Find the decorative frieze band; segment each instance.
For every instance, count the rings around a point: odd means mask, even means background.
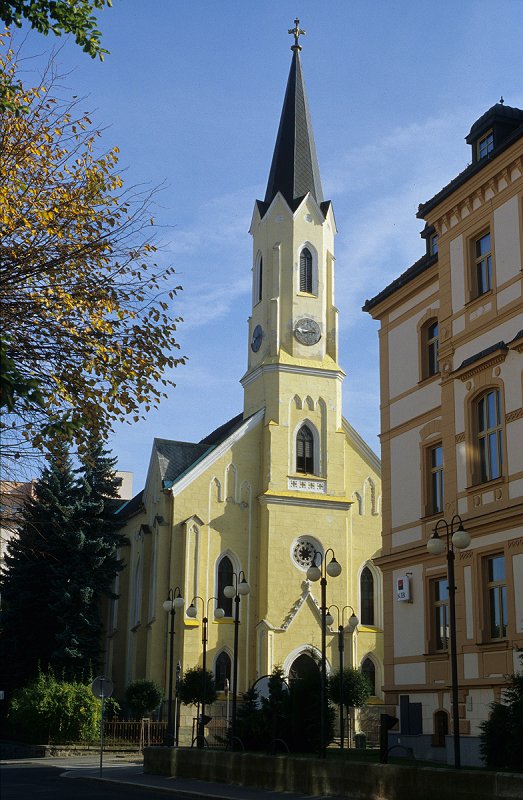
[[[455,437],[455,443],[457,444],[465,442],[465,434],[463,431],[462,433],[456,434]]]
[[[514,410],[510,412],[505,415],[505,421],[507,424],[520,419],[523,418],[523,407]]]
[[[288,489],[294,491],[299,491],[324,494],[326,491],[326,481],[320,480],[299,479],[293,478],[288,478]]]

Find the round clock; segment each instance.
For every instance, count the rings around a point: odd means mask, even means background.
[[[255,328],[252,335],[251,342],[251,348],[253,352],[257,352],[260,348],[262,341],[263,335],[263,331],[262,326],[258,324]]]
[[[312,345],[317,343],[321,336],[320,328],[317,322],[309,318],[302,318],[296,322],[294,332],[297,340],[304,345]]]

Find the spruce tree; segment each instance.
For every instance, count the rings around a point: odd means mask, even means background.
[[[53,443],[53,453],[48,456],[48,463],[35,487],[35,496],[26,507],[20,533],[9,542],[2,584],[4,659],[4,685],[10,687],[23,685],[36,676],[39,668],[51,667],[57,676],[72,680],[85,678],[99,666],[101,652],[102,622],[100,608],[102,596],[112,596],[114,579],[123,564],[116,551],[126,540],[117,532],[121,525],[112,515],[117,494],[114,470],[115,460],[108,455],[102,443],[93,441],[83,457],[81,467],[74,475],[65,445]]]
[[[23,512],[23,520],[19,533],[8,542],[4,570],[1,578],[3,655],[2,680],[6,687],[20,686],[37,675],[39,665],[43,668],[51,665],[61,622],[51,609],[57,600],[57,594],[66,590],[65,582],[60,586],[56,577],[67,572],[68,543],[76,526],[78,511],[78,499],[75,489],[76,482],[65,446],[58,444],[47,458],[47,464],[35,486],[35,496],[27,502]]]

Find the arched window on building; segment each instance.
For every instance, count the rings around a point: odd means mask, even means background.
[[[307,293],[312,294],[313,290],[313,261],[311,251],[306,247],[304,247],[301,252],[300,257],[300,291]]]
[[[303,473],[314,474],[314,440],[313,435],[310,429],[307,425],[303,425],[298,432],[296,442],[296,472]]]
[[[215,683],[217,691],[224,691],[228,681],[228,686],[230,686],[231,676],[231,659],[227,652],[223,651],[217,656],[215,663]]]
[[[361,615],[361,624],[373,626],[375,623],[374,600],[374,578],[370,569],[366,566],[362,571],[360,578]]]
[[[227,598],[224,593],[224,588],[233,584],[233,566],[229,556],[223,556],[218,565],[217,578],[217,592],[216,592],[218,600],[217,606],[224,610],[225,617],[233,617],[233,598]]]
[[[501,399],[499,388],[491,388],[484,393],[475,401],[476,447],[477,454],[476,469],[476,482],[484,482],[498,478],[502,475],[503,457],[502,428]]]
[[[361,672],[366,678],[370,686],[372,696],[376,695],[376,670],[374,662],[368,657],[364,659],[361,665]]]
[[[442,709],[435,712],[433,717],[434,731],[432,739],[432,745],[435,747],[445,747],[445,738],[449,732],[449,714],[444,710]]]

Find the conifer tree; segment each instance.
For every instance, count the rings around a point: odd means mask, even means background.
[[[75,476],[65,445],[55,443],[46,468],[36,485],[35,496],[24,512],[24,521],[18,536],[13,538],[8,547],[5,572],[2,577],[3,635],[9,673],[4,676],[10,686],[19,686],[36,676],[38,668],[51,667],[57,675],[72,679],[84,678],[90,670],[96,670],[100,659],[102,628],[100,605],[102,596],[111,596],[115,576],[124,564],[117,554],[117,548],[126,541],[117,531],[120,526],[111,516],[117,492],[114,470],[115,460],[108,455],[103,446],[92,439],[81,466]]]
[[[57,585],[57,577],[65,572],[64,565],[67,561],[71,534],[75,530],[78,513],[78,498],[75,492],[75,479],[66,448],[58,443],[35,486],[35,496],[27,502],[23,512],[23,522],[18,534],[9,541],[1,583],[2,598],[3,682],[6,686],[22,685],[37,674],[39,663],[43,669],[51,664],[57,636],[60,629],[60,621],[51,609],[56,600],[56,592],[64,591],[66,587]]]

